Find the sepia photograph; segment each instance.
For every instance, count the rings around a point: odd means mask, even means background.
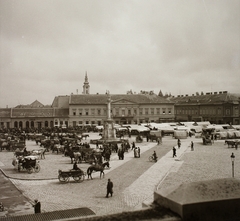
[[[239,220],[240,214],[240,115],[240,0],[212,0],[121,0],[117,1],[105,0],[0,0],[0,221],[19,220],[65,220],[98,221],[107,220],[154,221]]]

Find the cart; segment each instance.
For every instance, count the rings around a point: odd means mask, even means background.
[[[58,178],[61,183],[64,183],[69,182],[70,178],[71,177],[72,177],[74,181],[78,182],[82,182],[85,178],[86,173],[81,170],[73,170],[65,171],[59,170],[58,173],[59,173]]]

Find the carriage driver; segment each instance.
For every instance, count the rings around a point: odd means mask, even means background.
[[[75,161],[73,165],[73,170],[81,170],[79,171],[84,172],[77,166],[77,162]]]

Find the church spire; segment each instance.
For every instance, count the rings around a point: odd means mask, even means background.
[[[85,80],[83,86],[83,94],[89,94],[90,92],[90,86],[88,80],[87,72],[86,70],[85,76]]]

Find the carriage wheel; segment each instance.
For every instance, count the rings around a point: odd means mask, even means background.
[[[150,163],[151,162],[153,161],[153,157],[151,155],[149,158]]]
[[[27,171],[30,175],[33,171],[33,168],[32,167],[28,167],[30,168],[27,168]]]
[[[59,175],[58,178],[60,182],[68,182],[69,180],[69,176],[67,175]]]
[[[34,169],[37,174],[40,170],[40,165],[38,164],[36,164],[34,168]]]
[[[77,182],[82,182],[84,179],[84,175],[79,175],[77,176],[73,176],[73,179]]]

